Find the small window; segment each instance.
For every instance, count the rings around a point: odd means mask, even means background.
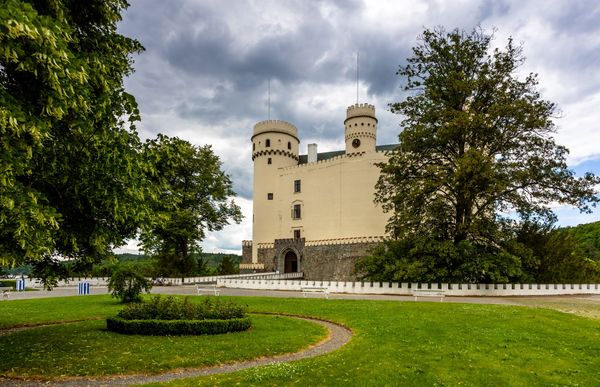
[[[292,218],[295,219],[300,219],[301,217],[301,205],[299,204],[294,204],[292,211]]]
[[[364,123],[361,123],[361,126],[364,126]]]
[[[255,142],[254,144],[253,142],[253,152],[255,150],[256,146]]]
[[[265,145],[265,147],[270,147],[271,143],[270,145],[270,139],[267,139]]]
[[[298,193],[301,192],[301,180],[294,180],[294,193]]]
[[[291,150],[291,142],[288,142],[287,145],[287,149],[290,150]]]
[[[269,165],[272,164],[272,158],[268,158],[268,163]]]
[[[273,193],[268,193],[267,195],[267,199],[269,200],[273,200]]]
[[[301,237],[301,230],[297,229],[298,230],[293,230],[294,239],[300,239]]]

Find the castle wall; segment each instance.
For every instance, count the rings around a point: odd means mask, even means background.
[[[356,280],[355,265],[359,259],[368,255],[370,249],[374,247],[377,243],[356,243],[354,244],[326,245],[310,246],[304,247],[304,255],[302,265],[302,271],[306,280],[333,281],[352,281]]]
[[[370,152],[362,154],[347,155],[327,160],[285,168],[281,169],[276,183],[277,189],[275,199],[278,211],[271,226],[272,235],[277,239],[294,237],[294,230],[300,230],[300,235],[308,241],[315,240],[373,236],[384,236],[388,217],[381,208],[374,203],[375,185],[379,176],[379,168],[374,164],[386,161],[387,157],[383,152]],[[293,219],[292,212],[294,204],[301,205],[301,218]],[[295,180],[300,180],[301,192],[294,192],[294,184]]]
[[[258,264],[264,265],[264,271],[270,272],[275,271],[284,272],[284,258],[287,252],[291,251],[295,253],[298,259],[298,271],[304,272],[304,279],[311,280],[356,281],[355,264],[359,259],[368,255],[370,250],[378,244],[377,238],[352,238],[347,241],[338,239],[308,242],[303,239],[295,239],[287,238],[275,240],[273,244],[261,244],[258,248]]]

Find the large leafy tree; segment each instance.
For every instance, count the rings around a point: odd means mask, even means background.
[[[200,242],[204,239],[206,231],[220,230],[232,220],[239,223],[241,219],[241,210],[230,198],[235,195],[230,178],[222,171],[219,159],[213,152],[210,146],[197,147],[186,141],[176,138],[159,135],[156,140],[150,140],[145,145],[145,154],[150,164],[156,166],[151,178],[161,190],[158,204],[155,208],[155,218],[151,227],[142,232],[141,239],[144,250],[157,258],[159,270],[163,275],[184,276],[195,271],[197,263],[195,256],[200,252]]]
[[[100,260],[110,253],[112,246],[122,244],[124,238],[131,237],[147,215],[151,192],[145,183],[146,167],[139,155],[140,143],[133,124],[139,117],[135,98],[124,91],[123,79],[132,72],[131,54],[142,50],[140,43],[116,33],[116,25],[128,3],[124,0],[0,0],[0,261],[4,264],[15,264],[25,261],[32,262],[46,278],[51,276],[56,256],[67,257],[84,266]]]
[[[527,223],[550,224],[556,220],[550,206],[555,203],[572,205],[588,212],[599,200],[594,187],[600,180],[591,174],[577,179],[566,164],[567,149],[554,142],[556,105],[543,99],[537,90],[537,76],[531,73],[520,80],[516,71],[523,62],[522,50],[509,39],[504,49],[491,49],[492,36],[478,29],[468,33],[458,30],[449,31],[439,28],[424,31],[407,64],[399,69],[398,74],[407,78],[406,88],[410,95],[403,101],[391,104],[392,111],[403,116],[400,144],[387,163],[381,165],[381,175],[377,185],[376,199],[391,216],[387,229],[393,241],[380,251],[381,265],[372,259],[364,262],[361,270],[373,273],[380,279],[428,280],[507,281],[526,277],[524,259],[513,239],[519,223],[506,214],[514,213]]]

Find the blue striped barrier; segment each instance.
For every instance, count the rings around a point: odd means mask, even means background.
[[[24,291],[25,289],[25,280],[23,279],[18,279],[16,285],[16,290],[19,291]]]
[[[78,295],[89,295],[90,293],[90,283],[88,282],[80,282],[78,285]]]

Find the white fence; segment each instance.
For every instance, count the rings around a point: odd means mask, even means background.
[[[532,296],[553,295],[600,294],[600,284],[432,284],[410,283],[366,282],[311,281],[301,280],[277,280],[267,279],[263,280],[251,279],[218,279],[217,286],[222,287],[263,290],[277,290],[300,291],[304,287],[326,287],[330,293],[371,294],[412,295],[412,291],[416,289],[427,289],[442,290],[448,296]]]
[[[170,285],[184,285],[200,283],[215,283],[219,280],[228,279],[282,279],[282,280],[303,278],[303,273],[279,273],[274,272],[270,273],[260,273],[238,274],[214,276],[194,277],[185,277],[182,282],[182,278],[160,278],[160,280],[163,284]],[[58,281],[58,287],[76,287],[80,281],[84,281],[90,283],[90,286],[107,286],[110,278],[102,278],[104,277],[92,278],[77,277],[66,280]],[[41,288],[42,286],[38,279],[28,278],[26,281],[26,287]]]

